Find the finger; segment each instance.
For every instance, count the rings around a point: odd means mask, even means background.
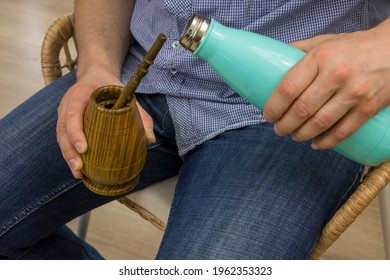
[[[301,142],[306,141],[315,137],[326,131],[346,115],[350,111],[353,106],[353,102],[347,102],[342,99],[340,95],[336,95],[327,102],[327,103],[302,125],[298,129],[293,132],[292,137],[293,141]]]
[[[137,101],[136,104],[141,117],[141,119],[143,123],[144,128],[146,137],[148,143],[154,143],[156,140],[153,128],[153,120],[150,116],[142,107]]]
[[[67,134],[69,138],[69,141],[71,144],[79,154],[86,152],[87,148],[87,143],[83,130],[83,126],[82,117],[78,116],[74,115],[76,116],[69,117],[67,121],[66,126]]]
[[[359,112],[355,110],[347,114],[339,121],[328,131],[322,135],[314,139],[312,143],[312,148],[317,150],[318,149],[328,149],[333,147],[349,137],[357,130],[369,119],[365,116]]]
[[[266,120],[271,122],[279,120],[290,107],[297,98],[307,89],[317,76],[318,72],[318,66],[316,61],[307,56],[305,56],[289,71],[278,85],[267,101],[264,108],[263,113]]]
[[[359,82],[354,82],[344,88],[342,92],[336,96],[339,104],[339,108],[343,107],[347,108],[348,106],[351,108],[344,117],[343,117],[325,133],[313,141],[312,146],[316,149],[327,149],[332,147],[349,137],[367,121],[378,113],[386,104],[387,94],[380,94],[381,90],[375,87],[375,81],[373,84],[362,82],[360,85]],[[365,98],[362,100],[362,95]]]
[[[65,114],[65,123],[67,135],[70,142],[79,154],[84,153],[87,149],[87,143],[85,135],[83,131],[83,116],[87,105],[89,101],[89,95],[85,95],[84,98],[79,98],[83,96],[78,96],[78,99],[70,99],[68,103],[67,110]]]
[[[337,90],[337,86],[331,86],[327,80],[326,76],[320,74],[312,84],[295,100],[289,109],[285,113],[275,124],[275,132],[280,136],[284,136],[289,134],[301,127],[304,123],[308,120],[325,104],[330,100]]]
[[[78,179],[82,179],[83,177],[83,173],[80,171],[75,171],[71,170],[71,172],[74,177],[74,178]]]
[[[82,176],[81,172],[79,171],[83,168],[83,163],[81,158],[79,154],[73,146],[70,141],[66,133],[66,131],[63,123],[59,122],[58,121],[57,128],[57,141],[59,145],[63,157],[67,163],[73,174],[76,178],[81,178]]]
[[[324,42],[337,36],[337,34],[328,34],[324,35],[319,35],[308,39],[297,41],[290,43],[290,45],[301,50],[305,52],[308,52],[315,47],[320,44]]]

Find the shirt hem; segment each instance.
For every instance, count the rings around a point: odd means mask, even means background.
[[[219,135],[227,131],[241,128],[253,125],[265,123],[267,122],[263,117],[259,120],[254,120],[237,123],[233,125],[227,126],[219,130],[209,134],[200,140],[194,143],[189,145],[183,149],[179,149],[179,156],[183,157],[198,146],[209,140],[214,138]]]

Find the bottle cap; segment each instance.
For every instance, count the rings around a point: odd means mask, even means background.
[[[207,31],[210,24],[210,19],[207,18],[196,14],[194,14],[190,19],[183,31],[182,33],[179,41],[182,46],[186,49],[192,51],[190,52],[194,52],[200,44],[203,38]]]

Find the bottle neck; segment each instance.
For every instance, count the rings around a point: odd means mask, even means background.
[[[208,30],[211,22],[208,18],[195,14],[190,18],[187,24],[182,33],[179,41],[182,46],[186,49],[192,52],[195,52],[199,45],[200,45]]]

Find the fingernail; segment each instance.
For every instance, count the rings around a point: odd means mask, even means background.
[[[264,116],[265,121],[270,122],[271,122],[271,117],[270,119],[269,115],[263,113],[263,118]]]
[[[290,135],[292,140],[296,142],[298,142],[298,137],[296,135],[292,134]]]
[[[321,150],[321,148],[318,144],[314,143],[311,143],[311,148],[314,150]]]
[[[274,129],[275,133],[279,136],[285,136],[278,128],[275,124]]]
[[[82,179],[82,176],[79,175],[79,172],[78,172],[71,170],[72,174],[75,179]]]
[[[77,142],[75,145],[75,147],[78,153],[80,153],[80,154],[85,152],[85,144],[84,146],[81,142]]]
[[[153,129],[152,129],[148,131],[147,130],[147,134],[146,136],[149,143],[153,143],[157,141],[156,140]]]
[[[74,159],[71,159],[69,162],[71,170],[73,171],[71,172],[76,171],[78,170],[78,161]]]

